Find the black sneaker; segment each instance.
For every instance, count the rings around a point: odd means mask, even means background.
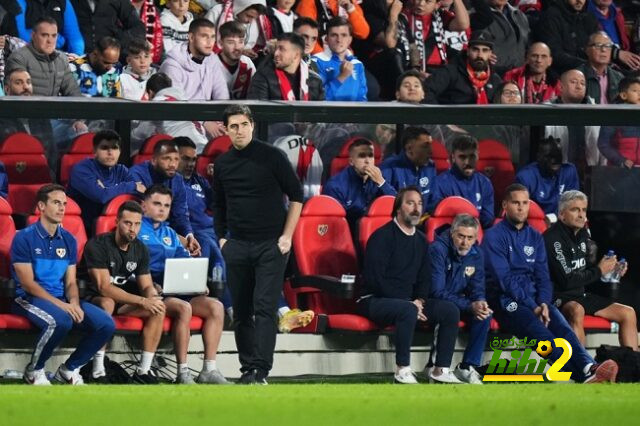
[[[237,382],[237,384],[245,385],[256,384],[256,379],[257,371],[256,369],[252,369],[244,372],[243,373]]]
[[[268,383],[266,380],[267,375],[268,377],[268,373],[260,369],[256,369],[255,382],[255,384],[262,385],[268,385]]]
[[[159,383],[158,379],[154,376],[148,373],[146,374],[140,374],[136,372],[132,375],[132,379],[133,383],[138,384],[149,384],[154,385]]]

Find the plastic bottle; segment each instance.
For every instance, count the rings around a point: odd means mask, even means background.
[[[611,277],[613,273],[613,271],[610,272],[606,274],[601,277],[601,281],[607,283],[611,281]],[[613,250],[609,250],[605,256],[605,259],[607,259],[615,256],[615,252]]]
[[[212,278],[213,282],[222,282],[223,280],[223,270],[222,266],[218,263],[216,263],[213,268],[212,273]]]
[[[622,272],[626,266],[626,260],[625,258],[621,258],[619,262],[616,265],[612,274],[610,278],[610,282],[613,283],[620,283],[620,279],[622,274]]]

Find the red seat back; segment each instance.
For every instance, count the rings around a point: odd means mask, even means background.
[[[293,251],[300,275],[326,275],[336,277],[340,277],[344,274],[358,275],[358,266],[355,249],[347,221],[344,208],[333,198],[323,195],[313,197],[305,203],[292,240]],[[318,314],[325,314],[355,312],[355,300],[340,299],[318,291],[307,293],[306,306]]]
[[[434,163],[438,174],[450,168],[449,154],[446,148],[442,142],[434,139],[432,143],[432,154],[431,159]]]
[[[95,234],[96,235],[113,231],[116,225],[117,211],[122,204],[127,201],[139,201],[139,199],[133,195],[127,194],[121,194],[110,201],[105,207],[102,215],[96,219]]]
[[[48,165],[41,142],[36,138],[26,133],[18,132],[7,137],[0,146],[0,160],[5,166],[9,181],[9,188],[8,201],[14,213],[25,214],[31,213],[34,204],[35,194],[42,185],[52,181]]]
[[[156,144],[160,141],[165,140],[170,140],[174,138],[170,135],[164,134],[155,134],[146,139],[141,148],[139,152],[133,158],[133,164],[139,164],[152,158],[153,151]]]
[[[4,198],[0,197],[0,276],[7,278],[10,276],[10,250],[13,238],[15,236],[16,230],[12,216],[11,218],[12,209],[9,203]]]
[[[355,140],[360,139],[364,139],[361,137],[352,137],[346,141],[337,155],[331,162],[330,172],[330,176],[333,176],[337,174],[348,166],[349,166],[349,147]],[[376,143],[372,141],[374,149],[374,162],[377,166],[381,163],[382,159],[382,151],[380,146]]]
[[[62,156],[60,166],[59,180],[61,184],[65,186],[68,184],[72,167],[79,162],[85,159],[93,156],[93,138],[95,134],[90,132],[80,135],[74,139],[68,152]]]
[[[391,214],[392,216],[393,204],[396,197],[388,195],[377,198],[371,205],[368,210],[367,215],[360,219],[359,230],[358,235],[360,247],[363,254],[365,251],[367,242],[370,237],[376,230],[392,220]]]
[[[494,191],[494,200],[496,200],[496,208],[499,208],[501,201],[504,197],[505,189],[515,181],[515,170],[512,161],[510,151],[501,143],[495,140],[487,139],[479,141],[479,157],[476,169],[487,176],[491,180]]]
[[[436,237],[436,231],[444,225],[451,224],[456,215],[463,213],[466,213],[476,218],[479,218],[479,214],[476,208],[467,200],[459,196],[452,196],[444,199],[437,205],[433,214],[427,221],[426,232],[427,240],[432,243]],[[483,233],[482,228],[478,227],[478,242],[482,242]]]
[[[83,251],[88,239],[87,235],[81,215],[81,210],[77,203],[71,198],[67,197],[67,204],[62,224],[63,228],[71,233],[75,237],[77,244],[77,259],[78,263],[82,257]],[[36,207],[33,214],[27,218],[27,225],[30,225],[39,220],[40,214],[39,210]]]
[[[196,167],[197,173],[203,176],[207,176],[207,168],[208,164],[213,163],[217,157],[226,152],[232,147],[231,140],[227,134],[213,139],[207,143],[197,160]]]

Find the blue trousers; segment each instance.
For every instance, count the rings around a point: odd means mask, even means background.
[[[468,314],[461,314],[465,320],[466,319],[469,325],[469,340],[463,356],[463,363],[475,366],[479,366],[482,360],[482,356],[486,345],[487,335],[490,328],[491,317],[484,320],[478,320],[474,317]]]
[[[100,348],[110,340],[115,330],[115,324],[111,316],[98,307],[88,302],[80,301],[81,308],[84,312],[84,320],[80,323],[74,323],[70,315],[52,303],[44,299],[31,296],[17,297],[12,304],[12,311],[16,314],[27,317],[41,331],[28,368],[35,370],[43,369],[46,362],[72,328],[78,329],[85,333],[77,348],[70,356],[65,363],[68,370],[73,370],[82,366],[88,362]]]
[[[219,246],[217,237],[212,228],[207,229],[194,230],[194,236],[201,246],[202,256],[209,259],[209,275],[211,275],[214,266],[218,264],[222,267],[223,273],[223,280],[226,280],[226,265]],[[220,300],[224,307],[226,309],[232,306],[231,295],[228,285],[227,285]]]
[[[575,374],[571,377],[579,380],[584,379],[584,368],[589,364],[595,363],[594,359],[589,355],[576,336],[564,317],[554,305],[549,306],[550,321],[547,327],[539,320],[531,309],[520,305],[514,312],[510,312],[500,309],[496,310],[495,314],[502,327],[506,327],[511,332],[519,338],[537,339],[537,341],[546,340],[551,341],[553,348],[552,353],[547,357],[552,363],[558,359],[562,354],[562,349],[556,347],[552,340],[555,338],[563,338],[568,341],[572,348],[572,356],[563,369],[563,371],[570,371]]]

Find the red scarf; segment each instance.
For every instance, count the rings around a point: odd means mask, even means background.
[[[297,165],[296,172],[301,182],[305,182],[307,180],[307,176],[308,170],[312,162],[313,155],[315,151],[315,148],[310,140],[309,142],[308,140],[306,148],[302,145],[300,146]]]
[[[279,86],[282,100],[289,101],[295,101],[296,97],[289,81],[284,71],[277,68],[275,70],[279,82]],[[300,91],[299,95],[300,100],[309,101],[309,93],[307,83],[309,74],[308,65],[303,61],[301,61],[298,72],[300,73]]]
[[[481,72],[478,77],[475,72],[467,62],[467,70],[469,78],[476,93],[476,104],[481,105],[485,105],[489,103],[487,95],[485,90],[485,86],[489,80],[490,76],[490,70],[485,72]]]
[[[153,63],[161,63],[162,59],[163,45],[163,36],[161,20],[153,0],[145,0],[142,4],[140,12],[140,18],[145,27],[145,38],[152,46],[151,54]]]
[[[251,81],[252,75],[252,70],[248,66],[246,62],[240,61],[238,65],[237,72],[232,74],[233,79],[232,86],[230,92],[232,99],[246,99],[248,89]],[[229,70],[229,66],[220,58],[223,65]]]
[[[262,53],[266,46],[266,41],[273,39],[273,32],[271,23],[266,15],[266,14],[258,16],[257,21],[260,33],[260,35],[252,50],[257,53]],[[223,9],[216,25],[216,34],[219,34],[219,29],[224,23],[235,20],[233,12],[233,0],[225,0]],[[214,50],[215,54],[221,52],[221,40],[218,36]]]

